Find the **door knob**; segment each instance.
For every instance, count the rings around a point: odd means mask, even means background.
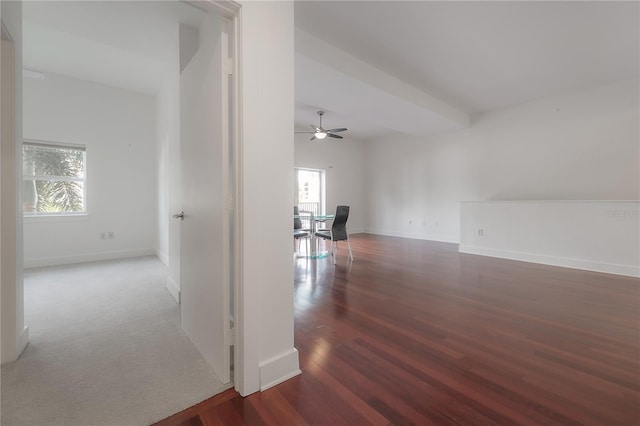
[[[181,214],[174,214],[172,217],[176,219],[184,220],[184,212],[179,213]]]

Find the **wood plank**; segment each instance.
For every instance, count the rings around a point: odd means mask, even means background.
[[[351,243],[356,260],[350,265],[341,246],[337,266],[328,259],[316,261],[298,260],[295,264],[295,342],[300,354],[302,375],[261,393],[242,398],[234,391],[228,391],[157,424],[162,426],[223,424],[230,425],[468,424],[473,425],[514,424],[612,424],[624,426],[640,424],[640,279],[457,253],[457,245],[361,234],[352,236]]]

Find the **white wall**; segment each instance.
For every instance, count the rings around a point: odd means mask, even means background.
[[[367,144],[367,226],[368,232],[456,242],[460,239],[460,202],[492,200],[634,200],[640,199],[639,92],[638,79],[540,100],[479,116],[470,129],[424,138],[385,138]]]
[[[635,201],[490,201],[486,202],[463,202],[461,210],[461,238],[460,251],[464,252],[567,267],[634,276],[640,276],[640,203]]]
[[[24,245],[25,267],[71,263],[156,253],[157,200],[155,122],[155,99],[151,96],[48,73],[45,79],[24,79],[24,138],[87,145],[87,199],[88,215],[76,218],[24,218]],[[114,239],[101,239],[102,232],[114,232]]]
[[[364,192],[365,188],[364,175],[363,142],[349,138],[348,134],[343,140],[326,139],[321,141],[310,141],[308,135],[295,135],[295,167],[318,169],[325,170],[326,196],[326,213],[335,213],[336,205],[350,205],[350,212],[348,222],[348,229],[350,233],[364,232],[365,226],[364,220],[365,204]]]
[[[240,314],[237,339],[243,343],[243,374],[235,377],[236,388],[243,395],[271,386],[300,373],[297,351],[294,347],[293,322],[293,266],[291,256],[291,208],[293,188],[294,116],[294,18],[292,2],[264,2],[242,1],[241,59],[242,97],[242,210],[239,218],[243,231],[241,246],[243,264],[241,270],[242,287],[237,297],[243,310]]]

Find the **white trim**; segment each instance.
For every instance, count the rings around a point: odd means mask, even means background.
[[[27,225],[30,223],[42,223],[53,222],[57,223],[64,222],[85,222],[89,220],[89,213],[85,212],[83,213],[77,213],[55,214],[27,214],[23,213],[24,224]]]
[[[24,269],[32,268],[91,262],[96,261],[111,260],[135,257],[156,255],[156,249],[147,249],[125,250],[98,252],[79,255],[52,257],[29,259],[30,260],[25,259],[24,264]]]
[[[155,252],[156,257],[166,266],[168,266],[168,254],[164,251],[162,251],[158,249],[156,249]]]
[[[175,299],[176,303],[180,304],[180,288],[178,284],[169,276],[167,276],[166,284],[166,288],[171,295]]]
[[[456,237],[452,236],[445,236],[425,234],[412,233],[384,230],[371,229],[367,229],[363,232],[370,234],[388,236],[413,239],[433,241],[458,244],[460,240]]]
[[[234,219],[233,201],[235,188],[228,189],[234,179],[230,179],[229,152],[234,149],[230,137],[232,123],[230,119],[233,87],[229,91],[229,83],[234,81],[233,75],[231,71],[232,65],[231,53],[228,48],[233,24],[229,19],[223,19],[224,24],[220,34],[221,38],[222,58],[223,69],[220,81],[221,87],[221,95],[220,104],[222,115],[221,119],[222,127],[221,131],[222,168],[223,195],[222,240],[223,247],[222,256],[222,297],[224,301],[222,308],[222,314],[224,331],[223,336],[223,364],[226,370],[219,374],[224,382],[232,381],[231,369],[233,364],[231,358],[231,347],[236,343],[231,340],[231,301],[232,287],[231,278],[233,270],[231,263],[231,248],[236,244],[232,241],[233,235],[229,228]]]
[[[201,0],[183,0],[181,1],[197,9],[207,12],[213,12],[227,19],[233,20],[237,15],[240,9],[241,5],[235,1],[231,0],[207,0],[204,2]]]
[[[1,53],[2,72],[0,72],[2,90],[0,114],[1,127],[0,148],[0,157],[2,164],[0,168],[0,178],[2,197],[0,209],[0,225],[2,229],[0,266],[1,266],[0,289],[2,304],[1,363],[16,361],[26,345],[24,338],[29,338],[24,329],[23,305],[22,258],[22,205],[19,209],[19,191],[22,173],[21,131],[16,108],[16,98],[22,94],[16,92],[16,87],[21,76],[16,75],[15,42],[3,39]]]
[[[293,348],[292,349],[276,357],[270,359],[265,362],[260,364],[260,392],[279,384],[300,374],[298,353],[297,349]]]
[[[234,347],[233,354],[234,377],[233,381],[235,390],[245,397],[248,393],[247,379],[251,380],[251,373],[247,374],[247,369],[250,364],[246,358],[245,336],[252,333],[246,333],[246,314],[244,308],[244,266],[242,242],[244,238],[243,190],[244,186],[243,177],[243,149],[242,145],[243,137],[243,111],[242,92],[243,88],[242,79],[243,71],[242,60],[242,10],[239,4],[235,2],[230,2],[235,9],[233,16],[228,18],[232,21],[232,66],[234,71],[233,80],[233,119],[232,146],[235,151],[233,156],[234,160],[235,183],[234,206],[235,214],[234,219],[234,249],[233,260],[234,278],[233,287],[234,303],[233,316],[234,331],[231,343]]]
[[[463,253],[501,258],[520,261],[577,269],[606,273],[636,277],[640,277],[640,269],[636,266],[605,263],[592,261],[581,259],[565,258],[538,254],[488,248],[465,245],[459,245],[459,252]]]
[[[13,39],[10,33],[3,22],[0,21],[0,38],[3,40],[9,41],[13,42]]]
[[[367,233],[365,229],[366,228],[347,228],[348,234],[350,236],[357,234],[366,233]]]
[[[20,332],[18,336],[17,347],[17,357],[19,358],[22,353],[26,348],[29,342],[29,326],[25,326],[21,333]]]
[[[33,139],[23,138],[23,145],[37,146],[39,147],[48,148],[53,147],[61,149],[70,149],[87,152],[86,144],[70,143],[58,141],[48,140]]]
[[[639,202],[640,200],[614,200],[605,199],[601,200],[500,200],[478,201],[461,201],[461,203],[470,204],[521,204],[526,203],[563,204],[567,204],[600,203],[630,203],[634,204]]]
[[[46,75],[42,72],[32,70],[23,68],[23,78],[42,79],[40,80],[45,79]]]

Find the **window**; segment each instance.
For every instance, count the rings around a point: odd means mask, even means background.
[[[86,213],[86,150],[84,146],[68,145],[39,141],[24,141],[23,146],[23,212],[25,216],[44,215],[69,215]]]
[[[321,170],[295,168],[295,202],[298,206],[300,211],[309,211],[314,213],[314,215],[321,215],[325,213],[325,172]]]

